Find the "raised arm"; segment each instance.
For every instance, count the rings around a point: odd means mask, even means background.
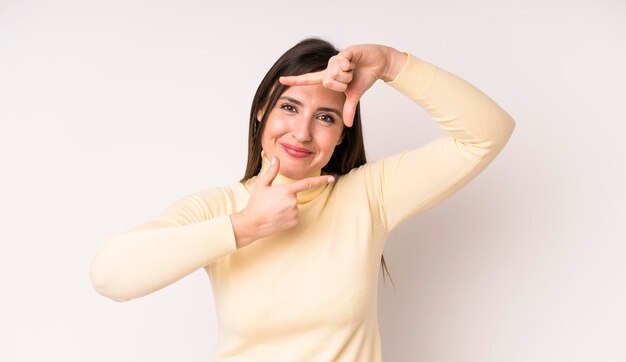
[[[367,179],[369,196],[378,206],[381,219],[388,232],[408,218],[436,205],[457,191],[480,173],[496,156],[508,141],[515,127],[513,118],[484,93],[466,81],[447,71],[407,53],[408,59],[399,73],[393,80],[386,82],[419,105],[445,130],[446,134],[419,148],[402,152],[368,164],[364,170]]]
[[[356,106],[362,95],[380,78],[422,107],[447,133],[443,136],[419,148],[408,150],[362,166],[355,175],[363,178],[369,203],[374,209],[386,230],[390,231],[404,220],[439,203],[458,190],[482,171],[496,156],[508,141],[515,126],[514,120],[490,98],[471,84],[447,71],[411,55],[386,46],[374,44],[361,44],[348,47],[330,59],[326,70],[296,76],[280,77],[281,84],[293,85],[323,84],[326,88],[346,93],[343,122],[351,128]]]
[[[90,274],[93,285],[97,292],[111,299],[122,302],[141,297],[163,288],[222,257],[237,250],[237,245],[230,217],[221,207],[220,198],[224,197],[220,190],[213,189],[183,197],[172,204],[159,216],[145,223],[103,240],[91,265]],[[208,207],[207,198],[216,203],[216,208]]]

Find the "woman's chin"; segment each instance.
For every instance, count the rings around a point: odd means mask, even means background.
[[[285,172],[279,171],[279,172],[282,176],[290,179],[294,179],[298,180],[306,177],[301,174],[297,173]]]
[[[296,171],[290,170],[285,168],[278,171],[283,176],[290,179],[295,179],[297,180],[302,179],[308,177],[306,172],[302,171]]]

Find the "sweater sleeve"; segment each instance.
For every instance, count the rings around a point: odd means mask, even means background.
[[[229,214],[220,198],[224,198],[223,193],[217,188],[188,195],[174,202],[157,217],[145,223],[118,234],[108,237],[101,242],[90,270],[90,276],[94,287],[99,294],[120,302],[127,301],[149,294],[165,287],[220,258],[237,250],[234,232]]]
[[[452,73],[407,53],[408,59],[396,78],[387,83],[419,105],[446,131],[444,135],[418,148],[402,152],[371,163],[366,169],[366,177],[368,184],[368,196],[372,205],[376,205],[381,222],[386,230],[390,231],[407,219],[440,203],[458,190],[479,174],[496,156],[508,141],[515,127],[515,121],[502,108],[480,90]]]

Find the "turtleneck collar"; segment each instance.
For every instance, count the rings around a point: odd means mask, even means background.
[[[298,204],[302,204],[306,203],[310,201],[323,192],[327,185],[321,185],[297,193]],[[266,173],[270,166],[270,160],[266,155],[264,150],[261,151],[262,163],[261,169],[256,176],[256,181],[262,175]],[[297,181],[297,179],[292,179],[282,175],[279,170],[279,172],[273,180],[272,185],[288,184]],[[315,174],[310,176],[321,176],[321,169]]]

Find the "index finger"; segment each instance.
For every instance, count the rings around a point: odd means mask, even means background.
[[[309,177],[304,179],[293,182],[289,184],[284,185],[289,188],[289,190],[295,193],[307,190],[316,187],[325,185],[333,181],[330,181],[332,176],[328,175],[323,176]],[[334,177],[331,179],[334,180]]]
[[[324,70],[316,72],[308,73],[300,75],[292,76],[282,76],[279,78],[279,82],[285,85],[293,86],[294,85],[307,85],[318,84],[322,83]]]

